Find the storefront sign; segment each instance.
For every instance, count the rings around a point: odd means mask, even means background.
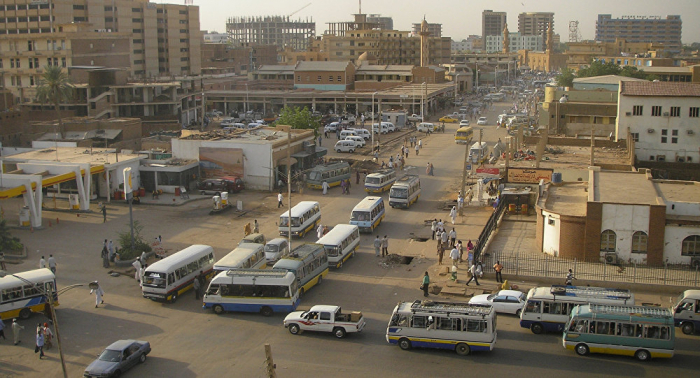
[[[507,173],[507,181],[510,183],[531,183],[533,184],[538,183],[542,178],[546,182],[551,182],[553,170],[549,169],[532,169],[512,168],[508,168]]]
[[[500,169],[498,168],[478,168],[476,171],[477,174],[482,173],[482,174],[499,175],[500,173]]]

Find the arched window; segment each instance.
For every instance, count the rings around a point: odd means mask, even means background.
[[[601,241],[600,252],[615,252],[616,248],[616,233],[611,230],[604,230],[601,235]]]
[[[682,256],[700,256],[700,235],[690,235],[683,240],[682,245]]]
[[[632,241],[632,253],[636,253],[647,254],[647,247],[648,235],[642,231],[638,231],[633,234]]]

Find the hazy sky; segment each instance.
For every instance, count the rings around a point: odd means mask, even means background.
[[[682,43],[700,42],[700,24],[696,19],[700,13],[700,0],[558,0],[554,1],[534,0],[442,0],[438,1],[422,0],[362,0],[362,12],[368,14],[379,14],[392,17],[396,30],[410,30],[412,23],[420,22],[424,15],[429,23],[443,23],[443,35],[459,41],[471,34],[481,34],[481,14],[484,9],[508,12],[507,20],[510,32],[517,32],[517,15],[522,12],[555,12],[555,32],[561,35],[562,42],[568,41],[569,31],[569,21],[577,20],[583,39],[593,39],[595,35],[595,25],[598,14],[612,14],[614,18],[626,15],[652,16],[681,15],[683,23]],[[359,13],[359,0],[194,0],[194,5],[199,5],[201,14],[200,21],[202,30],[225,32],[225,24],[228,17],[276,15],[289,15],[310,3],[312,4],[292,16],[294,20],[312,18],[316,23],[316,32],[319,36],[326,28],[326,23],[352,21],[352,14]],[[182,0],[160,0],[167,3],[181,3]]]

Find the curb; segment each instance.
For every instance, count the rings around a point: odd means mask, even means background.
[[[135,259],[126,260],[122,260],[116,261],[113,263],[115,268],[118,267],[124,268],[125,267],[131,267],[133,263],[138,258],[133,258]],[[146,253],[146,260],[156,254],[155,253],[155,252],[151,251],[151,252]]]

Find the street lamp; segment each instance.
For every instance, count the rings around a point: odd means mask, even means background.
[[[375,96],[378,92],[376,91],[371,95],[372,101],[371,103],[372,111],[371,130],[370,130],[372,138],[372,149],[373,155],[375,150],[374,135],[374,120],[375,116],[374,107],[374,100]],[[377,132],[381,131],[379,130],[382,128],[378,125]]]
[[[455,101],[457,101],[457,99],[459,92],[459,76],[462,74],[460,73],[456,73],[455,86]]]
[[[15,274],[8,274],[11,276],[16,278],[31,286],[47,298],[50,308],[56,335],[56,340],[61,361],[63,374],[64,378],[68,378],[62,347],[59,330],[58,320],[55,312],[54,303],[54,295],[49,291],[54,291],[56,296],[76,287],[83,286],[82,284],[76,284],[65,287],[59,291],[55,290],[55,286],[47,282],[43,288],[35,283]],[[5,277],[8,273],[4,271],[0,271],[0,278]]]

